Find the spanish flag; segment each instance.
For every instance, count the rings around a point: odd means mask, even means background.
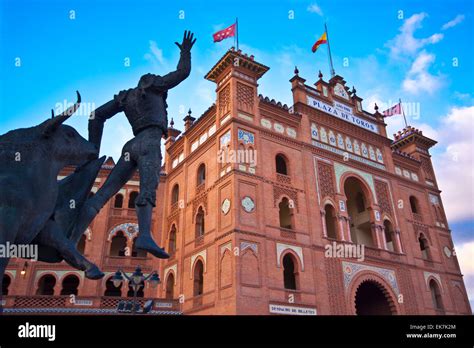
[[[316,52],[316,51],[320,45],[328,43],[327,42],[327,34],[325,31],[320,38],[316,41],[312,47],[312,51],[313,53]]]

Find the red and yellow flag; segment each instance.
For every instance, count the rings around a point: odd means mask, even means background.
[[[327,34],[325,31],[321,36],[314,44],[312,47],[312,52],[314,53],[318,49],[320,45],[328,43],[327,42]]]

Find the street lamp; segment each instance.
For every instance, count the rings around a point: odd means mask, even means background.
[[[134,293],[133,298],[133,306],[132,313],[136,315],[137,294],[141,286],[144,286],[145,282],[148,281],[151,287],[154,288],[160,283],[160,279],[158,274],[155,270],[150,274],[148,276],[144,276],[139,265],[131,276],[128,275],[119,268],[112,279],[113,284],[115,287],[119,287],[125,279],[128,280],[130,286],[131,286]]]

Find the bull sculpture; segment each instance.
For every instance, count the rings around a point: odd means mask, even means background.
[[[60,115],[51,118],[34,127],[14,130],[0,136],[0,244],[21,245],[38,244],[38,260],[49,262],[59,262],[64,260],[73,267],[84,271],[87,278],[98,279],[105,275],[96,266],[77,251],[75,244],[71,239],[76,219],[90,191],[99,170],[105,158],[98,159],[98,150],[96,146],[82,137],[73,127],[62,124],[79,108],[81,98],[77,91],[77,102]],[[73,174],[58,182],[57,177],[61,170],[68,165],[79,167]],[[2,285],[3,277],[9,258],[0,258],[0,286]]]

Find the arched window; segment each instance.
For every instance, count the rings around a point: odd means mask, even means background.
[[[419,214],[419,207],[417,198],[413,196],[410,196],[409,201],[410,201],[410,205],[412,213]]]
[[[386,245],[388,250],[393,251],[394,251],[393,233],[393,228],[391,223],[389,220],[385,220],[384,223],[384,230]]]
[[[166,294],[165,298],[169,300],[173,299],[174,297],[174,276],[171,272],[168,276],[166,283]]]
[[[138,192],[136,191],[132,191],[129,196],[128,208],[131,209],[135,208],[135,202],[138,196]]]
[[[112,280],[113,276],[110,276],[106,282],[106,289],[104,293],[104,296],[121,296],[121,293],[122,283],[120,283],[119,287],[115,287]]]
[[[292,290],[296,290],[297,288],[297,280],[296,263],[292,255],[288,253],[283,257],[283,268],[284,284],[284,288],[287,289]]]
[[[368,204],[369,200],[364,189],[363,183],[357,178],[353,177],[350,177],[345,180],[344,186],[344,190],[347,200],[347,211],[350,218],[350,226],[351,240],[357,244],[361,244],[372,247],[376,244],[372,237],[371,223],[369,211],[365,208]]]
[[[80,282],[78,277],[75,275],[68,275],[63,279],[62,284],[61,295],[69,295],[73,294],[74,295],[78,295],[78,287]]]
[[[173,223],[169,236],[169,245],[168,250],[169,254],[174,254],[176,251],[176,227]]]
[[[335,210],[333,206],[329,204],[328,203],[325,207],[325,216],[326,234],[328,238],[337,239],[337,234],[336,225],[337,227],[336,220],[336,215]]]
[[[144,297],[144,286],[145,285],[141,284],[138,289],[137,292],[137,297]],[[128,289],[127,296],[128,297],[134,297],[134,291],[131,285],[130,284]]]
[[[201,260],[198,260],[195,265],[194,272],[193,296],[198,296],[203,294],[203,273],[204,269],[203,264]]]
[[[136,248],[135,244],[137,237],[133,239],[132,250],[132,255],[130,256],[134,257],[145,258],[147,257],[147,252],[143,250],[139,249]]]
[[[288,229],[292,229],[292,216],[289,204],[289,201],[285,196],[279,204],[279,215],[280,227]]]
[[[197,186],[199,186],[205,183],[206,175],[205,170],[206,172],[205,164],[203,163],[198,167],[197,176]]]
[[[444,310],[443,306],[442,299],[439,287],[437,283],[432,278],[429,283],[429,286],[431,294],[433,306],[436,310]]]
[[[176,183],[173,187],[172,191],[171,200],[171,204],[174,204],[178,202],[179,198],[179,185],[177,184]]]
[[[287,161],[286,160],[284,156],[280,154],[279,154],[275,157],[276,165],[276,172],[280,174],[287,175],[288,175]]]
[[[195,236],[197,238],[203,236],[205,232],[205,223],[204,212],[202,207],[199,207],[196,217]]]
[[[421,233],[418,239],[418,240],[423,259],[428,260],[430,259],[429,246],[428,241],[424,235],[422,234]]]
[[[87,235],[83,234],[80,239],[77,246],[77,250],[82,254],[86,253],[85,252],[86,240],[86,236]]]
[[[122,231],[120,231],[112,238],[111,242],[111,246],[109,255],[112,256],[125,256],[127,244],[127,239],[124,235]]]
[[[3,275],[2,288],[2,295],[4,296],[8,295],[9,289],[10,283],[11,285],[11,278],[9,275],[5,274]]]
[[[122,208],[123,206],[123,195],[121,194],[117,194],[116,196],[115,194],[114,207],[115,208]]]
[[[36,291],[36,295],[54,295],[54,288],[56,283],[56,279],[53,275],[49,274],[45,275],[43,275],[40,279],[38,283],[38,287]]]

